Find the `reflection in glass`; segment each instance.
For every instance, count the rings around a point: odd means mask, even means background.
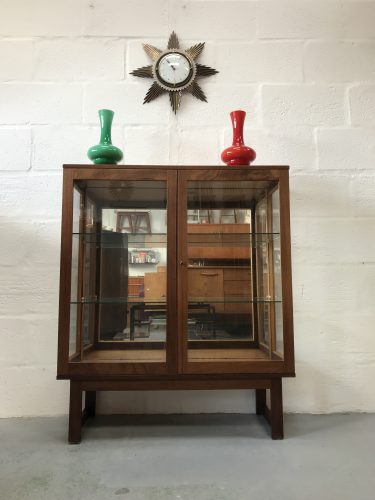
[[[188,301],[188,318],[189,340],[209,339],[214,340],[252,339],[253,335],[251,307],[252,294],[250,273],[252,237],[250,230],[250,211],[238,209],[222,209],[212,208],[208,210],[194,210],[188,211]]]
[[[78,288],[79,280],[78,276],[79,270],[79,241],[73,238],[72,245],[71,279],[71,300],[76,300],[78,295]],[[79,352],[79,345],[77,345],[78,332],[79,324],[78,325],[77,309],[75,309],[70,316],[69,354],[69,357]],[[72,220],[73,228],[73,232],[80,232],[81,203],[81,197],[80,193],[77,189],[73,189],[73,216]]]
[[[284,351],[283,338],[283,316],[282,305],[281,303],[277,303],[276,305],[275,303],[275,351],[282,356],[283,356]]]
[[[71,357],[75,355],[80,352],[79,345],[77,345],[78,333],[78,324],[77,311],[77,307],[71,307],[70,316],[70,324],[69,347],[69,357]]]
[[[270,317],[270,309],[269,304],[263,303],[258,303],[258,328],[259,342],[267,346],[269,345]]]
[[[274,240],[272,246],[272,251],[274,286],[274,295],[278,301],[282,301],[281,276],[281,257],[280,238]],[[283,327],[282,304],[279,303],[275,305],[275,332],[274,349],[278,354],[283,355],[284,350],[283,347]],[[272,224],[274,232],[280,232],[280,212],[279,189],[275,189],[272,194]]]
[[[260,181],[187,181],[187,286],[188,293],[187,320],[188,361],[242,358],[240,359],[269,359],[271,355],[271,340],[276,326],[280,333],[279,322],[281,318],[275,312],[281,311],[280,270],[280,256],[279,215],[276,194],[274,198],[274,209],[271,215],[271,193],[276,184]]]
[[[187,273],[188,289],[188,331],[189,347],[194,348],[194,341],[210,341],[215,345],[236,341],[243,342],[250,342],[254,340],[253,316],[253,300],[251,270],[252,260],[252,249],[256,244],[251,228],[252,198],[256,190],[264,191],[264,187],[260,185],[256,186],[248,181],[241,182],[229,181],[189,181],[188,186],[187,229],[187,245],[188,269]]]
[[[139,349],[147,349],[146,345],[165,350],[167,321],[166,316],[166,289],[167,231],[166,218],[167,214],[166,185],[165,181],[79,181],[79,195],[83,208],[78,215],[79,223],[74,224],[73,245],[73,265],[71,303],[71,343],[76,345],[83,358],[92,356],[92,350],[108,348],[115,349],[137,345]],[[70,354],[77,352],[72,348]]]
[[[269,255],[269,247],[268,240],[264,240],[261,235],[268,233],[267,198],[265,194],[264,196],[259,202],[256,207],[256,229],[257,235],[256,237],[260,243],[257,247],[257,296],[266,299],[271,299],[271,295],[269,287],[269,263],[268,259]],[[270,315],[268,306],[264,304],[258,304],[258,330],[259,342],[268,347],[269,345],[269,323]]]

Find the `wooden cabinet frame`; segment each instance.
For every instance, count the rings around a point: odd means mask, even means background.
[[[256,390],[256,411],[271,422],[272,438],[283,438],[281,377],[294,376],[293,319],[290,240],[288,167],[265,166],[229,168],[224,166],[203,167],[193,166],[162,166],[158,167],[105,165],[64,165],[62,213],[59,330],[57,378],[71,380],[69,442],[80,442],[82,420],[95,413],[95,395],[97,390],[142,390],[247,388]],[[167,185],[167,322],[166,359],[161,362],[126,362],[117,361],[86,362],[82,357],[84,349],[94,349],[98,339],[97,330],[92,345],[84,347],[81,332],[77,336],[77,348],[81,359],[69,359],[70,300],[71,288],[73,215],[73,184],[90,180],[117,181],[132,180],[137,181],[148,180],[165,181]],[[274,317],[270,322],[270,355],[268,359],[203,361],[189,360],[187,329],[188,302],[187,289],[188,256],[187,251],[187,183],[191,180],[225,181],[229,180],[238,181],[252,180],[278,184],[280,204],[280,233],[284,354],[282,359],[275,351]],[[250,251],[252,263],[252,274],[256,273],[256,249]],[[271,409],[267,408],[265,397],[266,389],[271,391]],[[86,392],[86,409],[81,416],[82,392]],[[257,308],[254,306],[253,321],[257,326]],[[253,298],[258,293],[253,279],[252,286]],[[255,232],[254,208],[252,210],[252,231]],[[85,201],[86,194],[81,190],[81,201]],[[270,190],[267,196],[267,203],[271,203]],[[82,267],[82,248],[79,260]],[[78,306],[78,314],[82,314],[82,308]],[[256,327],[254,341],[258,341]]]

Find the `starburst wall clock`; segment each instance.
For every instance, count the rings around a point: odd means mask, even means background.
[[[189,93],[201,101],[207,102],[206,96],[199,84],[196,82],[197,78],[210,76],[219,72],[211,67],[196,63],[196,60],[201,53],[204,47],[204,43],[199,43],[185,50],[181,49],[177,35],[173,31],[169,39],[167,49],[163,51],[149,44],[143,44],[143,48],[152,61],[152,65],[145,66],[137,69],[131,72],[132,75],[143,78],[152,78],[154,81],[145,96],[144,103],[148,103],[165,93],[168,92],[172,109],[176,114],[179,108],[183,91]]]

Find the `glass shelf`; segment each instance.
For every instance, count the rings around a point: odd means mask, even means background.
[[[111,231],[91,232],[88,231],[84,232],[73,232],[72,234],[75,236],[83,235],[88,236],[94,236],[119,235],[131,237],[156,236],[167,236],[167,233],[155,233],[157,232],[149,233],[130,233]],[[260,237],[262,236],[271,238],[280,236],[280,233],[260,232],[253,233],[249,232],[236,232],[234,236],[256,236]],[[209,232],[189,233],[188,231],[189,239],[196,237],[209,235],[210,236],[229,236],[233,237],[233,233],[215,232]]]
[[[102,232],[100,233],[73,233],[73,236],[76,241],[82,239],[85,245],[89,245],[93,247],[102,248],[128,248],[129,250],[153,248],[166,248],[167,242],[167,237],[166,233],[141,233],[137,234],[112,232]]]
[[[73,236],[78,236],[82,235],[87,236],[101,236],[101,237],[109,235],[118,235],[131,237],[156,236],[167,236],[167,233],[129,233],[112,231],[90,232],[86,231],[88,232],[72,232]]]
[[[247,232],[238,232],[236,231],[235,233],[221,232],[220,231],[216,232],[211,231],[209,232],[205,232],[193,233],[188,231],[189,238],[209,235],[210,236],[221,236],[219,237],[225,236],[229,237],[246,236],[259,236],[257,237],[263,236],[271,238],[273,237],[277,237],[281,234],[279,232],[275,233],[276,232],[257,232],[253,233],[249,231]],[[200,225],[204,227],[204,224]],[[198,225],[193,225],[196,226]]]
[[[279,241],[280,233],[236,233],[236,235],[220,233],[200,233],[198,234],[188,234],[187,243],[189,248],[253,248],[273,242]],[[129,233],[107,232],[93,233],[87,232],[74,232],[73,237],[78,239],[82,238],[85,244],[111,248],[123,247],[125,244],[128,248],[137,247],[144,248],[153,247],[157,247],[161,248],[167,245],[167,233],[141,233],[137,234]]]
[[[166,299],[150,299],[144,300],[143,298],[137,300],[133,298],[133,297],[129,299],[125,297],[116,297],[112,298],[102,298],[98,299],[92,298],[83,298],[80,300],[73,300],[69,303],[74,304],[113,304],[140,305],[144,305],[145,303],[150,304],[166,304]]]
[[[106,232],[76,232],[72,233],[74,237],[83,237],[86,243],[94,243],[108,240],[109,241],[125,239],[132,243],[141,242],[141,243],[146,239],[151,242],[158,242],[159,239],[161,242],[166,243],[167,237],[167,233],[123,233],[112,231]]]
[[[237,249],[240,248],[254,248],[265,245],[271,242],[278,242],[280,238],[280,233],[199,233],[194,233],[192,234],[188,234],[187,239],[187,244],[189,248],[229,248]]]
[[[249,299],[230,297],[225,298],[195,297],[187,299],[189,304],[240,304],[263,303],[282,303],[281,299],[277,298],[273,299],[259,298],[249,300]],[[72,300],[70,304],[113,304],[136,305],[153,304],[162,305],[166,304],[166,300],[160,299],[146,299],[136,300],[133,298],[128,299],[126,298],[103,298],[99,299],[89,298],[84,298],[80,300]]]
[[[229,233],[188,233],[188,242],[199,242],[203,240],[215,241],[222,242],[222,241],[229,242],[236,242],[240,241],[242,242],[254,239],[265,241],[271,241],[279,238],[280,233],[252,233],[237,233],[233,234]]]
[[[282,303],[281,299],[277,298],[273,299],[259,298],[252,299],[250,300],[243,297],[227,297],[223,298],[205,297],[203,298],[196,297],[192,298],[188,298],[188,302],[194,304],[198,303],[221,304],[240,304],[263,303]]]
[[[241,262],[243,261],[245,262],[240,264],[240,263],[231,265],[226,265],[211,263],[213,262],[206,264],[202,265],[196,264],[188,264],[187,268],[190,269],[208,270],[211,268],[218,269],[216,268],[223,269],[237,269],[241,270],[242,269],[247,270],[251,269],[249,263],[247,263],[246,259],[241,259]],[[190,259],[193,260],[198,260],[196,259]],[[202,259],[202,261],[204,260],[206,259]],[[236,259],[231,259],[234,260]]]

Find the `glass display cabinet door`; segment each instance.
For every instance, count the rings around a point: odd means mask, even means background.
[[[248,170],[227,171],[217,170],[180,172],[179,183],[179,242],[181,325],[183,336],[181,351],[183,370],[188,373],[235,373],[242,372],[282,373],[287,367],[284,357],[284,334],[287,329],[289,337],[292,333],[288,325],[284,326],[283,291],[281,276],[282,260],[281,243],[283,236],[285,245],[289,244],[289,234],[280,235],[280,216],[289,217],[289,213],[281,214],[280,205],[280,183],[277,174],[260,175]]]
[[[102,169],[95,174],[89,169],[78,169],[72,180],[72,227],[71,282],[69,304],[69,368],[73,373],[87,372],[89,366],[97,373],[110,374],[133,373],[165,373],[176,369],[176,356],[173,351],[177,341],[175,330],[171,325],[175,321],[176,305],[175,273],[176,269],[176,231],[175,214],[176,172],[138,170],[114,171]]]

